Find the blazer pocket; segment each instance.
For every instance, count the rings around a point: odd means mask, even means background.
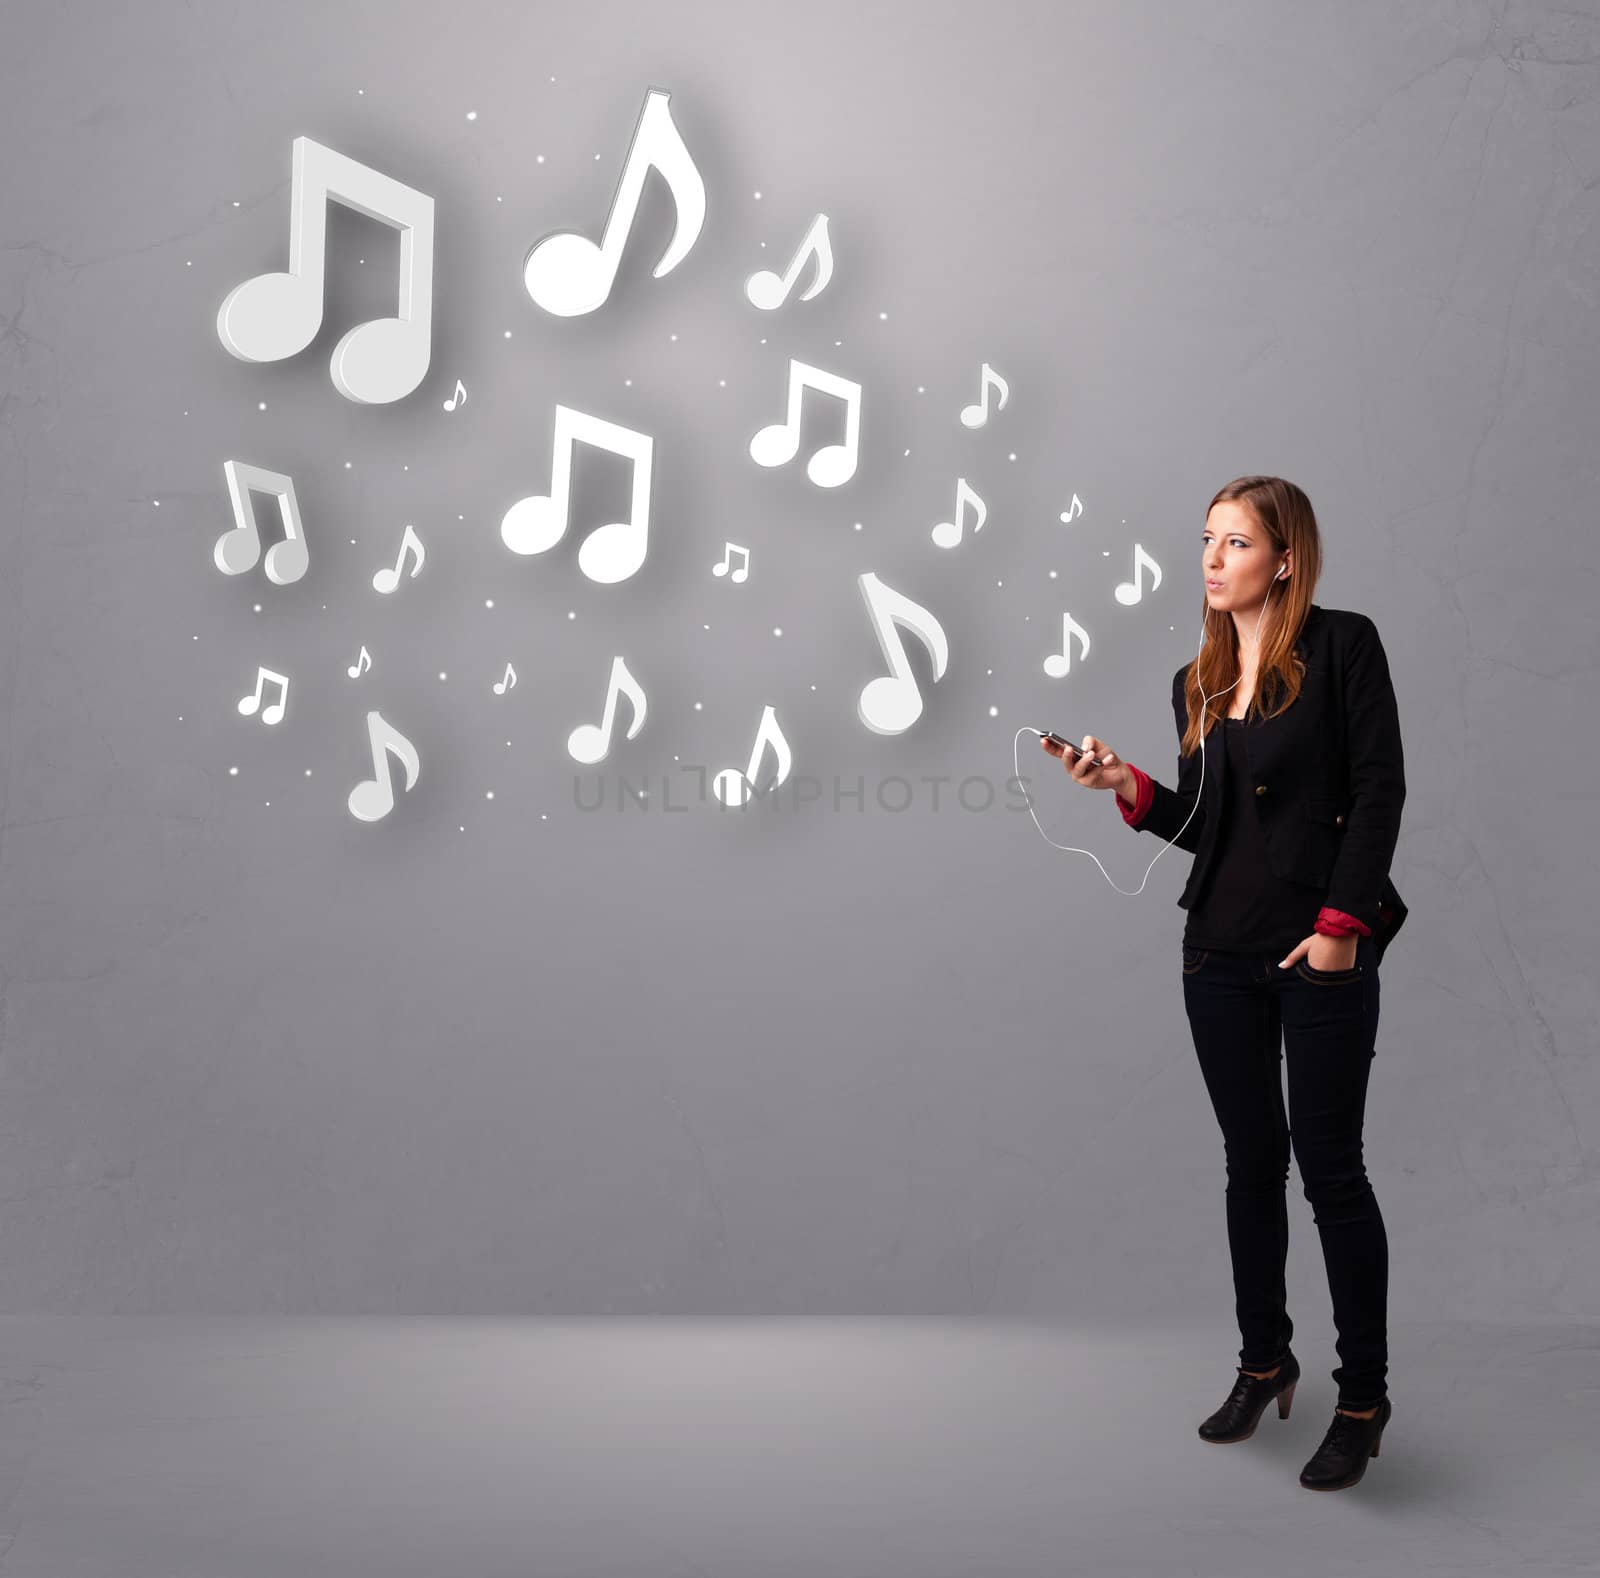
[[[1308,820],[1341,829],[1343,824],[1343,816],[1340,799],[1331,797],[1312,797],[1307,801],[1305,814]]]

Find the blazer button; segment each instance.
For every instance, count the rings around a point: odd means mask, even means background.
[[[1255,792],[1257,796],[1265,795],[1268,791],[1266,784],[1256,785]]]
[[[1343,814],[1338,814],[1335,819],[1336,825],[1343,827],[1345,818]]]

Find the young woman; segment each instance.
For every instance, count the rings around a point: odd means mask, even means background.
[[[1172,700],[1180,747],[1177,790],[1169,789],[1086,735],[1079,755],[1045,742],[1077,783],[1116,791],[1123,820],[1197,855],[1178,904],[1187,910],[1182,966],[1185,1006],[1204,1081],[1225,1142],[1226,1216],[1241,1346],[1234,1389],[1198,1431],[1209,1443],[1247,1440],[1272,1398],[1286,1419],[1299,1373],[1286,1306],[1287,1178],[1291,1144],[1321,1240],[1337,1334],[1337,1407],[1324,1439],[1299,1476],[1306,1488],[1333,1491],[1359,1482],[1392,1413],[1387,1390],[1387,1238],[1363,1159],[1362,1122],[1379,1012],[1379,960],[1408,913],[1389,877],[1405,793],[1401,735],[1386,656],[1373,621],[1359,612],[1322,608],[1311,601],[1323,557],[1311,502],[1300,488],[1278,477],[1244,477],[1217,492],[1200,535],[1204,634],[1201,655],[1174,675]],[[1288,1114],[1279,1071],[1287,1052]]]

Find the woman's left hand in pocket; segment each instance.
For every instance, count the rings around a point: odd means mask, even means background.
[[[1336,938],[1315,931],[1299,943],[1280,963],[1280,969],[1290,969],[1300,957],[1305,957],[1311,969],[1327,971],[1343,971],[1354,967],[1360,938],[1358,933]]]

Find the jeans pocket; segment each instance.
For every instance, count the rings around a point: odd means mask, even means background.
[[[1184,945],[1183,950],[1183,975],[1191,975],[1196,973],[1204,963],[1208,955],[1209,950]]]
[[[1359,962],[1347,969],[1330,971],[1319,970],[1311,966],[1303,955],[1295,964],[1294,969],[1303,979],[1316,985],[1334,986],[1359,981],[1365,967]]]

